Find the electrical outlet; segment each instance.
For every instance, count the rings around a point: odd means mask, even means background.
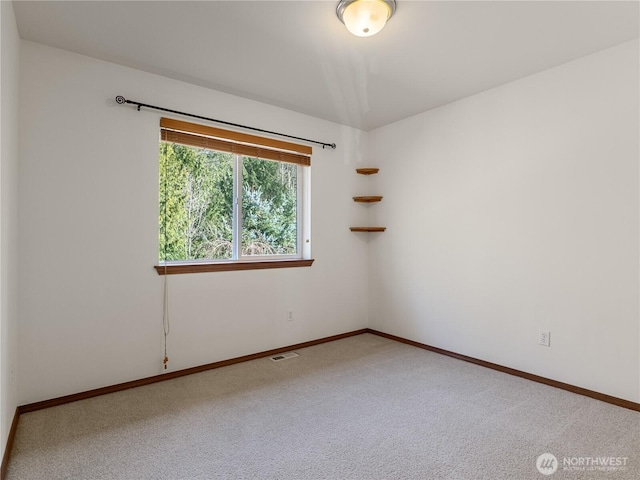
[[[539,330],[539,344],[543,346],[550,346],[550,331],[543,330]]]
[[[292,309],[288,309],[287,312],[287,321],[289,322],[293,322],[294,317],[293,316],[293,311]]]

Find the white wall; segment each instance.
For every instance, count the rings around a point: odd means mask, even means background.
[[[13,375],[17,359],[17,287],[18,225],[17,220],[18,148],[18,85],[20,41],[16,26],[12,3],[3,1],[0,5],[0,136],[0,393],[0,456],[4,453],[8,435],[17,404],[17,382]]]
[[[349,224],[361,213],[351,200],[357,180],[354,170],[366,133],[270,106],[25,41],[21,50],[20,129],[20,255],[19,402],[23,404],[162,373],[162,280],[153,269],[158,257],[158,134],[160,113],[115,105],[115,95],[198,114],[339,144],[336,151],[315,147],[312,162],[312,252],[315,262],[311,268],[176,275],[170,277],[171,331],[168,344],[171,371],[363,328],[367,326],[367,249],[361,238],[348,231]],[[286,308],[294,309],[294,322],[286,323]]]
[[[637,402],[640,401],[639,286],[639,43],[633,41],[370,132],[370,147],[375,163],[381,167],[379,191],[385,198],[376,208],[377,222],[389,228],[371,243],[371,327],[410,339]],[[537,345],[539,329],[551,330],[551,348]]]
[[[159,114],[115,105],[115,95],[233,121],[338,143],[338,151],[314,149],[312,176],[313,255],[316,264],[309,268],[170,276],[172,329],[169,339],[170,370],[175,370],[348,331],[367,326],[475,357],[635,401],[640,401],[639,249],[638,42],[628,43],[382,128],[368,134],[270,106],[24,41],[20,51],[19,301],[19,404],[23,404],[162,373],[162,280],[151,267],[157,262],[157,143]],[[371,223],[388,226],[385,234],[351,234],[349,225]],[[383,203],[367,206],[352,203],[351,195],[384,194]],[[380,166],[380,174],[371,178],[354,175],[355,166]],[[552,347],[537,346],[538,329],[551,329]],[[286,308],[294,309],[295,322],[285,322]]]

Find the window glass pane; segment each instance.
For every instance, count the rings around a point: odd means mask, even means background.
[[[233,190],[233,155],[225,153],[170,143],[160,142],[160,204],[159,221],[160,225],[159,254],[160,260],[169,260],[230,259],[232,254]]]
[[[285,254],[292,255],[297,254],[297,169],[297,165],[254,158],[242,157],[242,255],[272,255]]]

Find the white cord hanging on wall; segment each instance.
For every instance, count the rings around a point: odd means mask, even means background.
[[[169,276],[167,273],[167,202],[168,198],[167,187],[167,155],[164,155],[163,161],[164,163],[164,195],[163,218],[163,233],[164,239],[163,252],[164,268],[163,303],[163,323],[164,345],[164,350],[163,367],[166,371],[168,367],[167,340],[170,330],[169,307],[169,301],[168,280]]]

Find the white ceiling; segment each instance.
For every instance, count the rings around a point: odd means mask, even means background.
[[[350,35],[334,14],[337,1],[181,1],[159,2],[77,1],[13,2],[19,31],[22,38],[275,105],[328,120],[369,130],[639,37],[639,2],[583,1],[495,1],[424,1],[398,0],[397,11],[383,31],[374,37],[360,38]],[[164,103],[170,107],[180,104],[168,98]]]

